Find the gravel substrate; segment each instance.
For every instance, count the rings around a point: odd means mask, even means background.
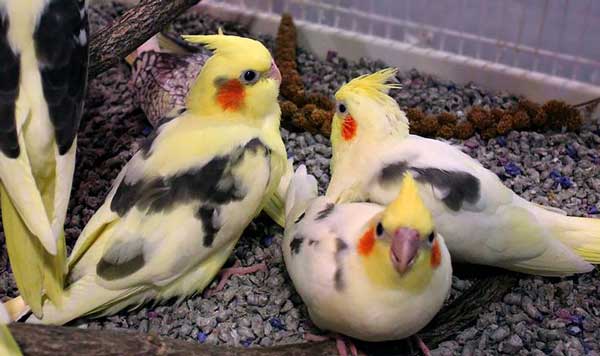
[[[209,298],[194,296],[177,305],[149,306],[135,311],[97,320],[78,320],[72,324],[85,328],[125,328],[204,343],[252,346],[264,346],[300,342],[304,331],[317,332],[308,321],[306,311],[287,276],[280,251],[282,230],[262,215],[252,223],[246,231],[229,263],[239,260],[243,266],[265,261],[269,271],[246,276],[233,277],[224,290]],[[506,353],[524,355],[600,355],[600,274],[596,270],[590,274],[564,279],[525,277],[503,300],[492,304],[479,317],[475,325],[433,351],[433,355],[490,355]],[[599,214],[600,182],[600,135],[597,120],[588,124],[581,134],[515,132],[486,142],[477,137],[464,141],[451,141],[499,175],[508,187],[527,199],[566,210],[570,215],[589,216]],[[130,72],[128,66],[121,64],[91,80],[79,140],[76,173],[66,230],[69,245],[73,245],[82,228],[103,201],[116,175],[151,131],[151,127],[135,104],[127,85]],[[403,107],[417,106],[430,113],[450,110],[460,115],[470,106],[476,104],[507,108],[515,102],[515,96],[490,93],[474,85],[463,86],[431,77],[413,70],[398,76],[404,88],[393,93]],[[365,60],[350,62],[331,54],[328,62],[319,60],[304,50],[299,50],[299,68],[306,86],[330,95],[344,82],[358,75],[384,68],[384,63]],[[331,151],[329,140],[323,136],[281,130],[290,155],[298,163],[305,163],[324,189],[330,180],[328,167]],[[0,234],[0,298],[14,296],[16,291],[7,262],[3,234]],[[186,15],[175,24],[175,29],[188,33],[216,31],[217,21]],[[107,23],[123,9],[103,4],[89,12],[93,30]],[[451,298],[456,297],[474,282],[455,278]],[[224,24],[225,33],[247,34],[244,29],[232,24]],[[270,48],[273,44],[272,38],[260,37]]]

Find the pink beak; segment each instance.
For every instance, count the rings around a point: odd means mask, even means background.
[[[391,260],[394,267],[398,273],[402,274],[409,270],[413,263],[418,252],[420,245],[419,233],[416,230],[407,228],[401,228],[397,230],[392,238],[391,244],[390,255]]]
[[[281,82],[282,81],[282,77],[280,72],[275,62],[273,60],[272,63],[269,74],[268,76],[273,79],[279,82]]]

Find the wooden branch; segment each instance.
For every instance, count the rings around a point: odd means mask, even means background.
[[[140,0],[138,5],[128,10],[112,24],[92,35],[90,42],[90,60],[89,75],[91,79],[114,65],[122,58],[128,55],[154,35],[159,32],[177,16],[201,0]]]
[[[456,336],[462,331],[474,323],[482,312],[493,302],[501,301],[502,299],[518,281],[518,275],[510,273],[488,276],[474,283],[473,286],[446,307],[442,309],[423,331],[418,334],[427,345],[437,345],[442,342]]]
[[[92,330],[67,327],[16,323],[10,325],[10,330],[25,356],[53,356],[57,355],[66,356],[115,356],[120,355],[137,356],[156,355],[233,356],[237,355],[252,356],[287,355],[294,356],[337,355],[335,343],[331,342],[306,343],[264,348],[260,347],[246,348],[237,348],[221,346],[206,345],[150,335],[141,335],[135,332],[107,330]]]
[[[139,334],[133,331],[91,330],[68,327],[13,323],[10,327],[11,332],[25,355],[38,356],[63,355],[68,356],[125,355],[205,355],[236,355],[253,356],[284,355],[300,356],[319,355],[337,355],[336,346],[334,341],[304,343],[272,347],[237,348],[222,346],[205,345],[146,334]],[[478,315],[491,303],[500,300],[518,281],[517,274],[506,274],[488,276],[477,282],[467,291],[448,306],[443,309],[419,335],[429,347],[434,348],[442,342],[454,337],[477,320]],[[369,354],[391,353],[401,355],[417,350],[403,340],[394,342],[376,343],[356,342],[359,349]]]

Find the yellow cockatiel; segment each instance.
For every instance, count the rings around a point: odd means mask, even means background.
[[[409,134],[407,118],[394,99],[387,95],[388,90],[397,86],[385,83],[396,74],[396,70],[389,69],[359,77],[342,86],[335,95],[337,110],[333,120],[331,138],[333,155],[331,164],[332,176],[326,195],[335,201],[369,201],[387,205],[396,197],[403,174],[408,171],[414,175],[426,206],[431,212],[437,229],[444,237],[454,260],[496,266],[521,272],[549,276],[560,276],[593,270],[592,263],[600,263],[600,220],[566,216],[555,209],[534,204],[523,199],[506,187],[495,174],[458,149],[446,143]]]
[[[315,178],[306,174],[305,167],[301,165],[294,174],[286,198],[286,225],[282,250],[287,269],[297,291],[307,306],[311,320],[320,328],[367,341],[381,341],[401,339],[413,335],[426,325],[439,311],[450,290],[452,273],[450,256],[442,236],[435,231],[432,218],[419,195],[416,183],[408,173],[404,176],[400,192],[387,207],[371,203],[347,203],[335,204],[327,197],[317,197],[317,186]],[[338,342],[341,355],[345,352]]]
[[[206,63],[196,80],[187,98],[186,109],[181,109],[174,118],[160,126],[156,132],[126,165],[118,176],[104,204],[89,221],[78,240],[69,259],[70,272],[62,306],[58,309],[51,303],[43,304],[43,319],[30,318],[45,323],[61,324],[83,315],[108,315],[129,306],[134,307],[148,300],[160,301],[173,297],[183,298],[204,289],[212,280],[229,256],[243,231],[275,192],[287,165],[285,148],[279,131],[280,111],[277,100],[281,76],[268,50],[258,41],[229,35],[208,35],[204,36],[184,36],[188,41],[204,44],[215,53]]]
[[[88,55],[88,26],[84,0],[0,0],[0,187],[2,219],[8,253],[14,276],[21,295],[29,304],[36,315],[41,316],[42,298],[44,294],[59,306],[66,270],[66,254],[63,230],[70,194],[75,164],[76,136],[83,109],[83,103],[87,79]]]

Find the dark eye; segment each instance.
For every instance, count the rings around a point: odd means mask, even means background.
[[[435,233],[433,232],[432,231],[428,237],[428,240],[429,244],[432,244],[435,238]]]
[[[257,72],[253,70],[246,70],[242,75],[242,80],[247,83],[251,83],[255,82],[258,78],[259,76]]]
[[[340,103],[338,105],[338,111],[341,113],[345,113],[347,110],[346,106],[344,105],[346,104]]]
[[[383,234],[384,230],[381,222],[379,222],[376,227],[376,233],[379,237],[380,236]]]

